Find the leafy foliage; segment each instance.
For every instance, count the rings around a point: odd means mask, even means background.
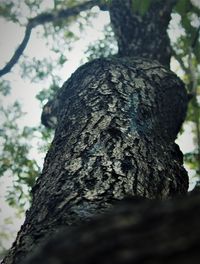
[[[0,94],[3,94],[1,95],[6,96],[10,94],[10,91],[11,89],[9,81],[3,80],[1,80],[0,83]]]
[[[56,92],[60,87],[57,83],[59,83],[55,81],[57,80],[53,80],[53,82],[48,89],[44,89],[37,94],[36,98],[41,102],[42,106],[44,106],[44,105],[47,101],[48,100],[49,100],[53,99],[53,95],[54,96]]]
[[[143,16],[145,15],[145,14],[148,10],[153,2],[155,2],[155,0],[140,1],[141,0],[132,0],[132,8],[133,12],[137,13]],[[157,1],[159,0],[156,0]]]
[[[15,22],[19,22],[18,18],[17,20],[17,16],[16,14],[13,10],[14,6],[14,2],[10,1],[5,1],[7,2],[1,2],[0,5],[0,16],[2,16],[8,20],[9,21]]]
[[[117,53],[117,42],[115,38],[114,34],[110,25],[106,25],[104,28],[104,38],[100,39],[94,43],[90,44],[85,52],[87,60],[91,60],[102,57],[106,57],[111,56]]]
[[[175,57],[179,63],[184,73],[183,78],[186,84],[188,92],[191,98],[188,109],[187,120],[185,121],[192,122],[195,148],[194,151],[185,155],[185,163],[192,169],[196,172],[197,179],[200,179],[200,91],[200,53],[200,39],[199,35],[200,27],[200,6],[199,8],[192,4],[192,2],[187,0],[179,0],[175,8],[175,12],[180,16],[180,26],[183,30],[183,34],[179,37],[176,40],[173,44],[174,54]]]
[[[29,143],[35,130],[36,129],[28,127],[20,128],[17,122],[23,115],[19,102],[15,102],[13,105],[6,109],[2,107],[0,108],[3,121],[2,128],[0,132],[1,148],[1,153],[3,153],[0,159],[0,176],[8,175],[11,179],[13,186],[8,190],[7,195],[7,200],[10,205],[17,207],[22,211],[24,207],[30,199],[29,192],[34,183],[36,178],[40,172],[39,166],[37,164],[36,160],[29,158],[29,154],[31,147]]]
[[[60,55],[59,60],[60,61],[55,60],[53,61],[50,57],[49,59],[45,58],[42,60],[41,60],[34,58],[30,60],[29,59],[25,60],[21,63],[21,74],[22,78],[26,78],[32,82],[40,82],[50,77],[51,77],[51,82],[55,83],[57,81],[58,83],[60,79],[58,76],[54,76],[52,73],[55,68],[59,67],[59,63],[61,65],[65,62],[64,59],[65,58],[64,55]]]

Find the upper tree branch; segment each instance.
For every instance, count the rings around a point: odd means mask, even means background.
[[[4,67],[0,70],[0,77],[10,72],[13,67],[18,61],[20,57],[23,53],[25,49],[30,38],[31,33],[33,28],[39,25],[50,22],[54,22],[62,19],[66,19],[72,16],[78,15],[81,11],[84,11],[89,9],[96,5],[98,5],[101,9],[105,10],[107,5],[103,4],[102,4],[100,0],[93,0],[82,4],[69,8],[56,11],[52,11],[51,13],[47,12],[39,15],[29,20],[28,24],[27,24],[23,40],[16,50],[14,54]]]

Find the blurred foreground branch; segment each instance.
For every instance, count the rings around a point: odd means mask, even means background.
[[[197,189],[193,194],[178,199],[165,201],[152,201],[141,198],[131,198],[121,202],[109,213],[79,227],[71,230],[67,229],[56,235],[54,239],[51,239],[28,260],[24,264],[32,264],[36,263],[41,264],[53,263],[66,264],[80,264],[84,263],[91,264],[98,264],[115,263],[122,264],[131,263],[140,264],[144,263],[165,264],[178,264],[191,263],[195,264],[199,263],[200,255],[199,249],[200,235],[199,222],[200,224],[200,193]]]

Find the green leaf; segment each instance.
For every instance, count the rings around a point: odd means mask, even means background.
[[[4,94],[2,95],[5,96],[6,96],[10,94],[11,88],[9,81],[2,80],[1,82],[0,80],[0,93]]]
[[[13,11],[14,3],[10,1],[11,2],[7,1],[9,2],[4,2],[0,3],[0,16],[5,18],[9,21],[17,22],[19,21],[17,17],[17,13],[16,15]]]
[[[143,1],[139,0],[132,0],[132,8],[133,12],[138,13],[143,16],[144,16],[150,7],[153,1],[154,0],[147,0]]]
[[[175,8],[176,12],[180,13],[178,14],[184,15],[190,10],[191,6],[191,4],[189,0],[178,0],[176,5]]]

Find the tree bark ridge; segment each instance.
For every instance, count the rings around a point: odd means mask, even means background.
[[[176,75],[158,63],[147,60],[125,58],[123,59],[98,59],[79,68],[63,86],[54,101],[48,104],[47,117],[44,110],[43,118],[47,124],[49,115],[57,121],[54,139],[46,157],[43,171],[32,191],[33,199],[31,209],[27,212],[26,219],[11,250],[4,263],[17,263],[49,236],[62,226],[78,225],[82,222],[90,220],[94,215],[102,213],[110,208],[116,200],[120,200],[127,196],[140,196],[152,199],[164,199],[187,193],[188,183],[187,174],[182,165],[182,154],[174,141],[184,119],[187,106],[187,95],[182,82]]]

